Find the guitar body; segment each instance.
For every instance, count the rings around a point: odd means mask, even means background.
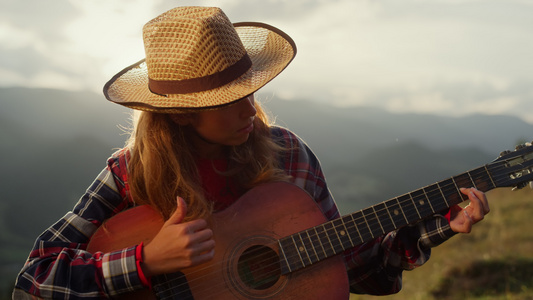
[[[289,183],[276,182],[263,185],[251,190],[226,210],[214,214],[209,221],[214,233],[216,245],[214,258],[211,262],[183,270],[194,299],[349,299],[349,289],[346,269],[342,255],[333,256],[322,261],[286,275],[281,274],[279,263],[281,254],[277,240],[317,225],[327,221],[317,205],[305,191]],[[107,221],[93,236],[88,247],[89,252],[101,251],[107,252],[150,241],[157,233],[163,224],[161,216],[148,206],[140,206],[121,213]],[[145,290],[136,295],[140,299],[156,299],[155,295]],[[131,294],[126,299],[136,299]]]

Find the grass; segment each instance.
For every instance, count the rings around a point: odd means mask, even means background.
[[[483,221],[475,225],[471,233],[467,235],[458,235],[433,250],[432,257],[424,266],[409,272],[404,272],[404,286],[402,291],[395,295],[379,297],[380,300],[423,299],[469,299],[492,300],[496,299],[517,300],[533,299],[533,233],[530,229],[533,218],[533,191],[528,188],[517,191],[506,189],[493,190],[487,193],[490,202],[491,212]],[[378,299],[378,297],[370,296],[352,295],[351,300],[372,299]]]

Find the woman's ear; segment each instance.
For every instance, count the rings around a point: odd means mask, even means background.
[[[185,126],[191,124],[192,120],[192,114],[184,113],[182,114],[171,114],[170,117],[172,121],[181,126]]]

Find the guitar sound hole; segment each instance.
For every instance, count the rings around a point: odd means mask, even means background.
[[[268,247],[260,245],[256,245],[251,247],[244,251],[238,262],[238,271],[240,279],[249,287],[256,290],[264,290],[273,286],[278,280],[281,274],[279,263],[279,257],[275,251]]]

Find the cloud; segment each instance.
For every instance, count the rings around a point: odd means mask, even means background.
[[[0,25],[0,70],[3,85],[14,85],[48,87],[61,87],[56,78],[64,78],[63,83],[72,81],[75,73],[57,63],[57,59],[54,59],[54,55],[61,56],[64,52],[60,49],[70,42],[63,30],[66,24],[74,20],[81,12],[77,10],[66,1],[58,1],[44,2],[40,1],[24,2],[7,0],[0,5],[0,16],[1,20]]]
[[[82,13],[65,0],[45,1],[29,0],[31,1],[3,0],[0,4],[0,20],[3,28],[11,28],[24,35],[31,35],[35,41],[52,43],[66,41],[62,31],[63,25],[77,18]]]
[[[256,21],[268,23],[280,28],[294,38],[298,47],[298,55],[290,67],[264,88],[263,92],[290,98],[301,98],[345,105],[371,105],[397,111],[418,111],[453,114],[464,112],[510,113],[522,116],[533,93],[529,87],[533,78],[533,41],[530,37],[533,29],[533,3],[519,0],[443,0],[433,1],[411,0],[398,1],[342,0],[220,0],[215,3],[223,8],[232,21]],[[142,27],[148,20],[173,7],[177,3],[162,0],[154,1],[131,0],[55,1],[29,0],[23,1],[5,0],[0,5],[0,84],[60,87],[100,91],[104,83],[116,73],[144,56],[141,34]],[[214,5],[210,0],[180,0],[179,5]],[[462,104],[463,110],[455,109]]]
[[[314,9],[297,23],[288,23],[289,32],[293,32],[299,47],[299,54],[292,66],[281,76],[293,86],[283,85],[276,80],[267,87],[286,97],[313,99],[341,105],[372,105],[399,112],[413,111],[454,115],[472,113],[505,113],[518,115],[531,121],[532,117],[518,107],[530,107],[531,86],[533,63],[533,41],[530,37],[533,27],[532,6],[519,1],[431,1],[370,1],[337,1]],[[290,93],[289,89],[299,91]]]

